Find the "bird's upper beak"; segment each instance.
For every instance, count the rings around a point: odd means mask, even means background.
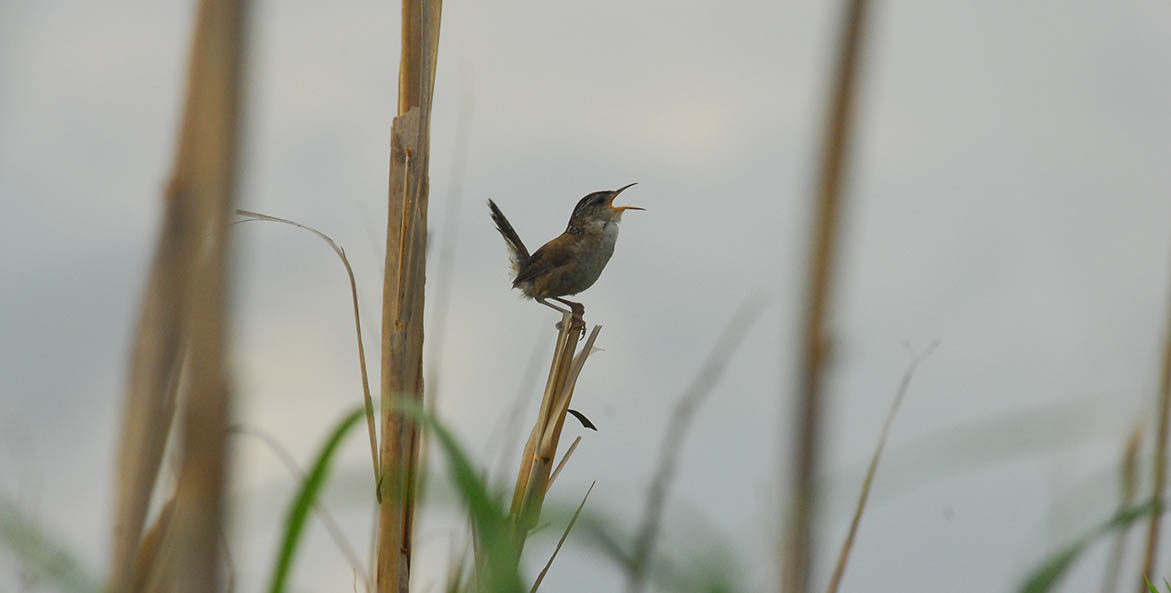
[[[638,183],[632,183],[613,191],[609,199],[609,205],[611,208],[620,212],[627,210],[645,210],[644,208],[632,206],[619,206],[617,207],[613,206],[613,202],[616,197],[625,190]]]

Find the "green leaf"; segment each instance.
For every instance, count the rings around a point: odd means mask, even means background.
[[[293,558],[310,511],[317,496],[326,481],[330,463],[343,437],[364,417],[363,409],[356,409],[348,414],[338,423],[318,454],[316,461],[312,469],[306,476],[297,495],[289,509],[285,522],[285,531],[269,589],[271,593],[283,593],[291,570]]]
[[[1160,593],[1154,585],[1150,581],[1145,575],[1144,577],[1144,581],[1149,592],[1150,593]]]
[[[58,544],[49,540],[42,531],[25,518],[16,508],[5,501],[0,501],[0,541],[8,545],[20,560],[23,567],[31,572],[37,579],[43,579],[54,586],[59,590],[77,593],[97,593],[100,589],[95,580],[85,573],[80,564]]]
[[[1155,507],[1153,500],[1120,510],[1108,521],[1081,538],[1066,546],[1052,556],[1033,572],[1018,591],[1022,593],[1044,593],[1050,590],[1086,547],[1101,537],[1117,529],[1124,527],[1137,520],[1152,513]]]

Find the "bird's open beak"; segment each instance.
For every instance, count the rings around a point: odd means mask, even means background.
[[[644,208],[631,206],[621,206],[617,207],[613,206],[613,202],[616,197],[625,190],[638,183],[632,183],[613,191],[609,199],[609,205],[611,208],[620,212],[627,210],[645,210]]]

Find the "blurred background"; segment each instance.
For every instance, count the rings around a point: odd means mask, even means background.
[[[1049,552],[1111,514],[1117,501],[1116,462],[1134,425],[1144,423],[1149,446],[1171,277],[1171,78],[1171,4],[1155,2],[906,1],[876,2],[865,54],[833,330],[815,590],[823,587],[886,410],[913,354],[941,343],[917,372],[883,460],[844,584],[845,591],[1009,591]],[[605,325],[574,402],[600,429],[587,434],[551,495],[570,505],[597,479],[588,507],[628,523],[639,516],[671,408],[746,294],[763,288],[770,304],[695,422],[670,500],[664,552],[675,558],[722,548],[748,589],[762,590],[776,579],[775,549],[795,381],[793,369],[810,199],[838,3],[806,2],[448,2],[443,15],[432,137],[427,376],[441,415],[495,476],[513,478],[522,436],[504,437],[520,393],[519,432],[527,431],[540,395],[528,376],[544,374],[557,316],[510,291],[505,247],[487,217],[486,199],[494,198],[532,248],[560,233],[578,197],[638,181],[621,201],[648,209],[626,215],[616,253],[601,280],[583,296],[589,322]],[[193,2],[22,2],[0,1],[0,457],[0,495],[15,502],[100,576],[108,563],[114,463],[128,351],[177,129]],[[249,62],[240,207],[296,220],[327,232],[346,249],[357,275],[371,367],[376,370],[390,121],[395,110],[399,38],[398,2],[255,2]],[[344,269],[316,238],[285,226],[251,222],[235,227],[233,368],[238,423],[270,433],[305,466],[334,421],[362,399]],[[295,481],[273,453],[255,438],[234,437],[231,552],[238,592],[263,587]],[[367,437],[351,436],[324,500],[365,560],[373,516]],[[451,550],[462,550],[461,523],[435,504],[421,519],[412,586],[437,591]],[[551,591],[610,591],[622,584],[620,570],[572,534],[544,586]],[[315,520],[293,577],[296,590],[350,590],[353,570]],[[1070,574],[1065,591],[1098,591],[1106,555],[1099,545]],[[0,553],[0,590],[33,590],[10,555]],[[529,546],[531,566],[539,568],[554,542]]]

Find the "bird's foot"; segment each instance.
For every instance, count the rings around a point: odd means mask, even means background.
[[[586,333],[586,325],[584,319],[584,307],[582,304],[568,301],[561,301],[571,306],[570,329],[577,328],[579,333],[578,340],[584,338]],[[555,327],[560,331],[564,329],[564,319],[557,323]]]

